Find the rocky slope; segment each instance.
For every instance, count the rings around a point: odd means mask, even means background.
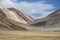
[[[20,21],[24,23],[23,20],[25,21],[25,25],[26,24],[29,22],[34,21],[34,19],[32,17],[20,10],[20,11],[14,8],[8,8],[9,10],[15,12],[13,13],[17,13],[15,14],[19,16],[16,17],[18,17]],[[22,20],[21,21],[21,19],[22,19]]]
[[[50,30],[54,30],[52,29],[56,30],[60,30],[60,9],[58,10],[57,10],[50,14],[46,17],[44,18],[38,19],[29,23],[29,25],[37,27],[42,27],[39,29],[44,29],[45,28]]]
[[[26,24],[29,22],[35,20],[33,18],[26,14],[21,12],[22,11],[16,10],[18,9],[10,8],[8,9],[3,6],[0,6],[0,12],[4,14],[2,15],[4,15],[8,18],[13,20],[19,22]]]
[[[12,10],[10,9],[5,8],[4,6],[0,6],[0,30],[4,30],[5,31],[5,30],[32,30],[32,29],[35,29],[30,26],[27,25],[27,23],[28,21],[32,21],[33,19],[32,17],[31,20],[30,19],[28,19],[28,17],[26,15],[24,16],[24,14],[22,12],[21,15],[19,16],[18,14],[20,14],[20,13],[18,13],[18,10],[16,9],[16,10],[14,10],[13,7]],[[25,20],[22,18],[26,16],[27,17]],[[20,16],[23,16],[23,17],[20,17]],[[17,10],[17,12],[15,12]],[[27,19],[28,21],[26,21]],[[13,10],[13,11],[12,10]],[[19,12],[20,12],[20,11]],[[29,16],[30,17],[30,16]]]
[[[60,9],[55,11],[47,16],[47,17],[39,19],[34,20],[33,18],[20,10],[18,10],[14,8],[5,8],[4,6],[0,6],[0,30],[20,30],[18,31],[23,30],[36,30],[38,28],[39,31],[40,29],[43,30],[60,30]]]

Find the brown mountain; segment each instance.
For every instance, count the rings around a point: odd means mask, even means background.
[[[44,18],[38,19],[29,23],[29,25],[38,27],[42,27],[47,29],[51,29],[50,28],[52,29],[50,30],[55,29],[53,30],[58,29],[56,30],[60,29],[60,9],[58,10],[57,10],[50,14],[48,16]]]
[[[0,11],[2,12],[3,10],[3,15],[7,16],[8,18],[13,20],[19,22],[26,24],[29,22],[35,20],[33,18],[25,13],[23,13],[20,11],[14,8],[9,8],[9,10],[3,6],[0,6]]]
[[[12,11],[18,15],[19,20],[23,21],[21,20],[22,18],[25,22],[25,24],[29,22],[34,21],[34,19],[32,17],[20,10],[20,11],[14,8],[7,8],[11,11]]]
[[[15,9],[12,8],[8,9],[3,6],[0,6],[0,30],[31,30],[35,28],[32,27],[27,25],[27,22],[33,21],[34,19],[28,15],[22,13],[21,14],[19,10]],[[25,20],[24,17],[27,17]],[[17,10],[17,11],[16,12],[16,10]],[[19,15],[20,14],[22,15]],[[21,18],[21,16],[22,16],[22,17]],[[27,20],[29,21],[26,21]]]
[[[36,19],[34,19],[30,16],[20,10],[18,10],[14,8],[5,8],[4,6],[0,6],[0,30],[36,30],[39,26],[40,28],[39,29],[45,30],[43,29],[48,30],[60,30],[60,9],[55,11],[47,16],[47,17],[39,19],[34,20]]]

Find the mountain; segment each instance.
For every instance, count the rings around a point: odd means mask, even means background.
[[[10,19],[6,18],[2,15],[0,13],[0,30],[5,30],[3,31],[8,30],[28,30],[24,28],[17,25],[16,26],[17,22],[16,24],[12,23],[14,21],[10,21]]]
[[[29,22],[34,21],[34,19],[32,17],[20,10],[20,11],[14,8],[7,8],[11,11],[12,11],[18,15],[17,17],[18,17],[20,21],[24,23],[21,19],[23,19],[25,22],[25,24]]]
[[[5,30],[19,30],[20,31],[20,30],[33,30],[34,28],[30,26],[29,26],[26,24],[27,22],[33,21],[34,19],[28,15],[26,15],[26,14],[24,15],[24,13],[16,13],[21,11],[18,11],[16,8],[15,10],[13,8],[10,8],[8,9],[3,6],[0,6],[0,30],[4,30],[5,31]],[[25,16],[28,18],[24,19]],[[22,14],[20,16],[18,14]],[[28,17],[30,17],[29,20]],[[22,15],[23,17],[21,17]],[[26,21],[27,19],[28,21]],[[32,18],[30,19],[30,18]],[[11,9],[12,9],[12,10]],[[13,11],[12,11],[13,10]],[[16,10],[17,10],[17,11]]]
[[[60,22],[60,9],[58,10],[57,10],[49,15],[47,17],[48,25],[52,25],[59,24]]]
[[[47,17],[39,19],[33,19],[32,17],[20,10],[18,10],[14,8],[7,8],[3,6],[0,6],[0,30],[5,30],[3,31],[8,30],[20,30],[18,31],[22,30],[51,30],[49,31],[56,30],[60,30],[60,9],[55,11],[47,16]],[[37,29],[37,28],[38,28],[39,29]]]
[[[45,18],[37,19],[33,21],[28,24],[29,25],[37,27],[42,27],[50,30],[51,27],[51,31],[53,28],[54,30],[58,29],[56,30],[60,29],[60,9],[58,10],[57,10],[50,14],[46,17]]]
[[[10,8],[8,9],[3,6],[0,6],[0,11],[2,12],[4,9],[3,15],[7,16],[8,18],[13,20],[19,22],[26,24],[29,22],[34,20],[32,17],[26,14],[21,12],[22,11],[16,10],[18,9]]]

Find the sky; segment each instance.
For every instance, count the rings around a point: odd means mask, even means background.
[[[26,13],[36,19],[41,18],[43,18],[47,16],[56,10],[60,9],[60,0],[0,0],[0,5],[3,5],[8,8],[13,7]]]

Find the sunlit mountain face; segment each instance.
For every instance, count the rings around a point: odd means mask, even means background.
[[[39,28],[42,29],[47,29],[50,30],[48,29],[54,30],[52,29],[56,30],[59,30],[60,26],[59,28],[60,21],[60,17],[59,19],[60,15],[60,9],[57,10],[53,12],[46,17],[37,19],[32,18],[31,16],[24,12],[20,10],[18,10],[14,8],[5,8],[4,6],[0,6],[0,14],[1,20],[0,21],[1,23],[0,24],[2,28],[1,31],[2,29],[6,30],[10,29],[8,30],[34,30],[38,28],[39,30]],[[58,26],[58,27],[57,28],[57,26]],[[43,28],[40,28],[41,27]],[[5,28],[6,29],[4,29],[4,28]]]
[[[34,19],[30,16],[26,14],[23,12],[21,12],[21,11],[14,8],[5,8],[4,6],[0,6],[0,30],[29,30],[34,29],[30,27],[32,26],[29,26],[26,24],[32,21],[34,21]]]

